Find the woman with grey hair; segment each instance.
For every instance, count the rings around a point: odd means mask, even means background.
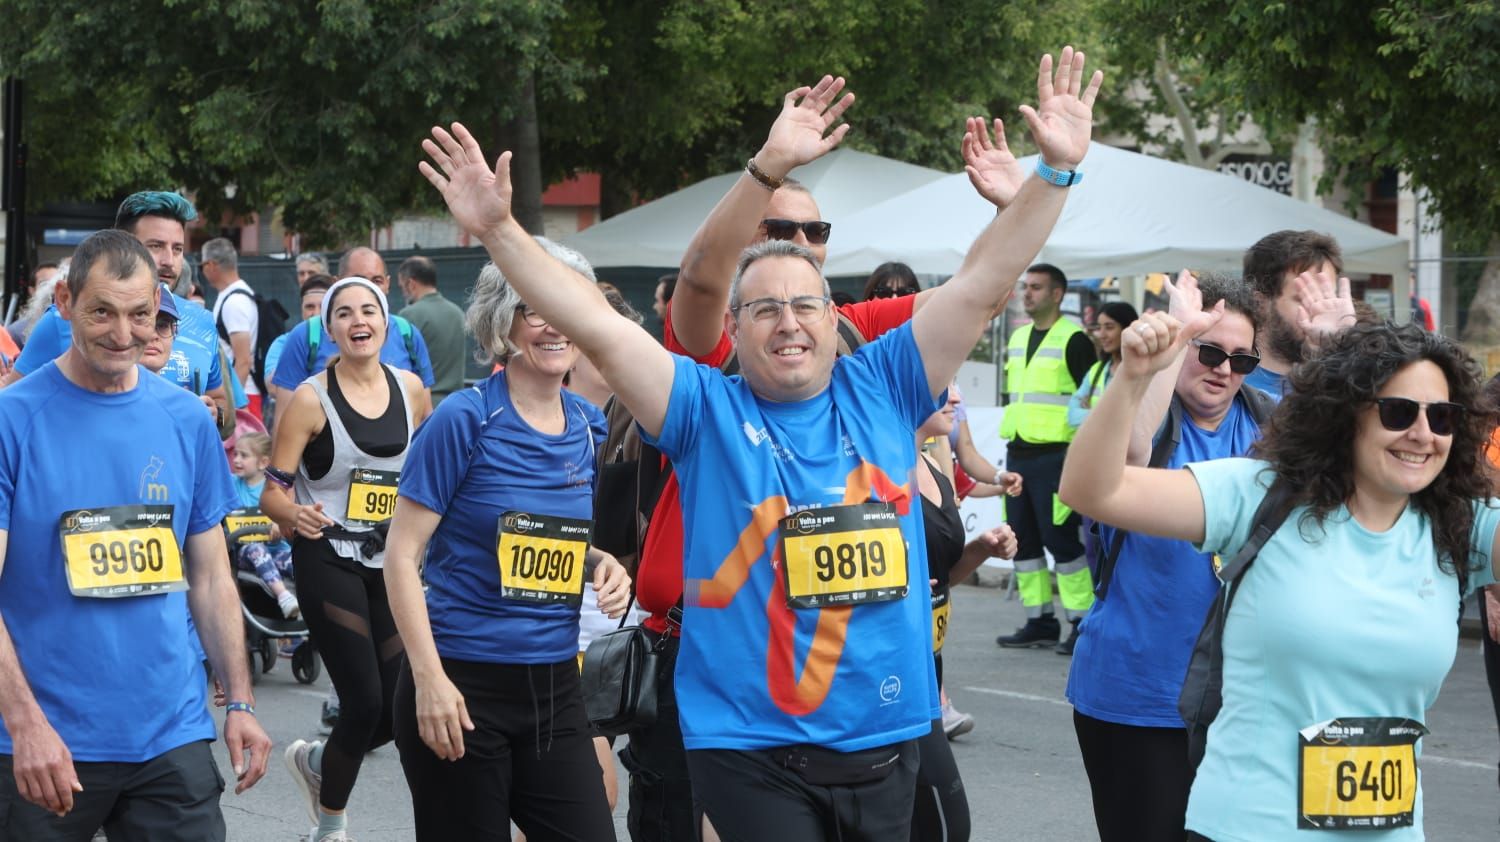
[[[626,608],[630,579],[617,560],[590,547],[596,452],[606,433],[601,411],[562,385],[580,354],[576,346],[527,306],[492,263],[480,272],[465,318],[485,360],[504,365],[497,373],[443,401],[411,445],[388,543],[386,576],[393,609],[408,655],[394,698],[396,741],[412,797],[417,839],[506,839],[511,820],[532,838],[613,839],[613,826],[582,700],[577,662],[580,608],[586,583],[591,581],[600,611],[618,618]],[[596,291],[592,271],[577,253],[538,237],[544,248],[579,273],[575,280]]]

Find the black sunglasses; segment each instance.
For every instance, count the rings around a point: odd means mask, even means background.
[[[761,225],[769,239],[780,240],[792,240],[800,227],[809,243],[815,245],[827,243],[831,230],[831,223],[819,220],[800,222],[777,218],[762,219]]]
[[[1451,436],[1467,410],[1460,404],[1449,402],[1420,403],[1412,399],[1391,397],[1374,399],[1382,426],[1393,433],[1407,430],[1416,422],[1419,410],[1425,407],[1428,426],[1433,434],[1441,436]]]
[[[1217,368],[1227,359],[1229,363],[1230,371],[1235,374],[1247,375],[1254,371],[1260,362],[1259,354],[1249,353],[1231,353],[1226,351],[1218,346],[1192,339],[1192,344],[1198,348],[1198,359],[1201,364],[1210,369]]]
[[[898,288],[884,287],[879,287],[871,292],[872,298],[879,299],[892,298],[909,296],[918,294],[921,290],[917,287],[902,287]]]

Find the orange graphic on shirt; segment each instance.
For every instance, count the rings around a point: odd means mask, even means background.
[[[766,606],[769,629],[767,645],[767,686],[775,705],[790,716],[805,716],[820,707],[830,689],[845,645],[852,606],[819,608],[818,623],[799,679],[797,675],[795,645],[795,614],[787,604],[784,584],[780,575],[773,575],[773,585]],[[751,568],[765,552],[766,539],[775,534],[780,520],[789,512],[786,497],[773,496],[752,508],[750,523],[742,530],[735,546],[712,578],[701,582],[695,607],[725,607],[749,578]],[[909,483],[896,484],[880,468],[863,461],[848,474],[842,505],[847,505],[875,499],[893,504],[901,517],[909,512],[912,500]],[[772,552],[772,568],[778,571],[782,562],[779,545]]]

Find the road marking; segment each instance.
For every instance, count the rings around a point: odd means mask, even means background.
[[[1073,707],[1067,700],[1031,694],[982,687],[964,686],[962,690],[1065,707]],[[1490,771],[1494,768],[1491,764],[1439,756],[1424,752],[1420,758],[1420,763],[1431,763]]]
[[[320,691],[308,689],[296,688],[288,688],[287,692],[314,698],[323,699],[327,698],[328,694],[326,691]]]

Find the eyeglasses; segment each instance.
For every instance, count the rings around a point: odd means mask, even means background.
[[[1218,346],[1192,339],[1191,343],[1198,348],[1198,359],[1201,364],[1210,369],[1218,368],[1228,359],[1230,370],[1233,374],[1247,375],[1254,371],[1260,362],[1259,354],[1249,353],[1231,353]]]
[[[800,222],[777,218],[769,218],[761,220],[761,225],[769,239],[780,240],[793,240],[799,229],[803,232],[808,242],[815,245],[824,244],[828,241],[831,230],[831,223],[819,220]]]
[[[1451,436],[1467,411],[1463,405],[1450,402],[1419,403],[1413,399],[1390,397],[1374,399],[1382,426],[1393,433],[1407,430],[1416,422],[1420,409],[1425,408],[1428,427],[1434,435]]]
[[[884,287],[880,287],[871,292],[872,298],[879,299],[904,297],[918,294],[921,291],[919,287],[902,287],[898,288]]]
[[[178,331],[178,324],[177,320],[167,317],[157,317],[155,324],[155,331],[157,336],[163,338],[171,337],[176,335]]]
[[[746,311],[753,322],[766,322],[779,321],[784,307],[790,304],[795,320],[802,325],[810,325],[819,322],[826,314],[831,298],[824,296],[807,296],[796,296],[789,300],[765,298],[744,303],[733,309],[736,315]]]
[[[539,313],[527,305],[520,305],[515,309],[521,316],[525,323],[533,327],[543,327],[548,324],[547,320]]]

